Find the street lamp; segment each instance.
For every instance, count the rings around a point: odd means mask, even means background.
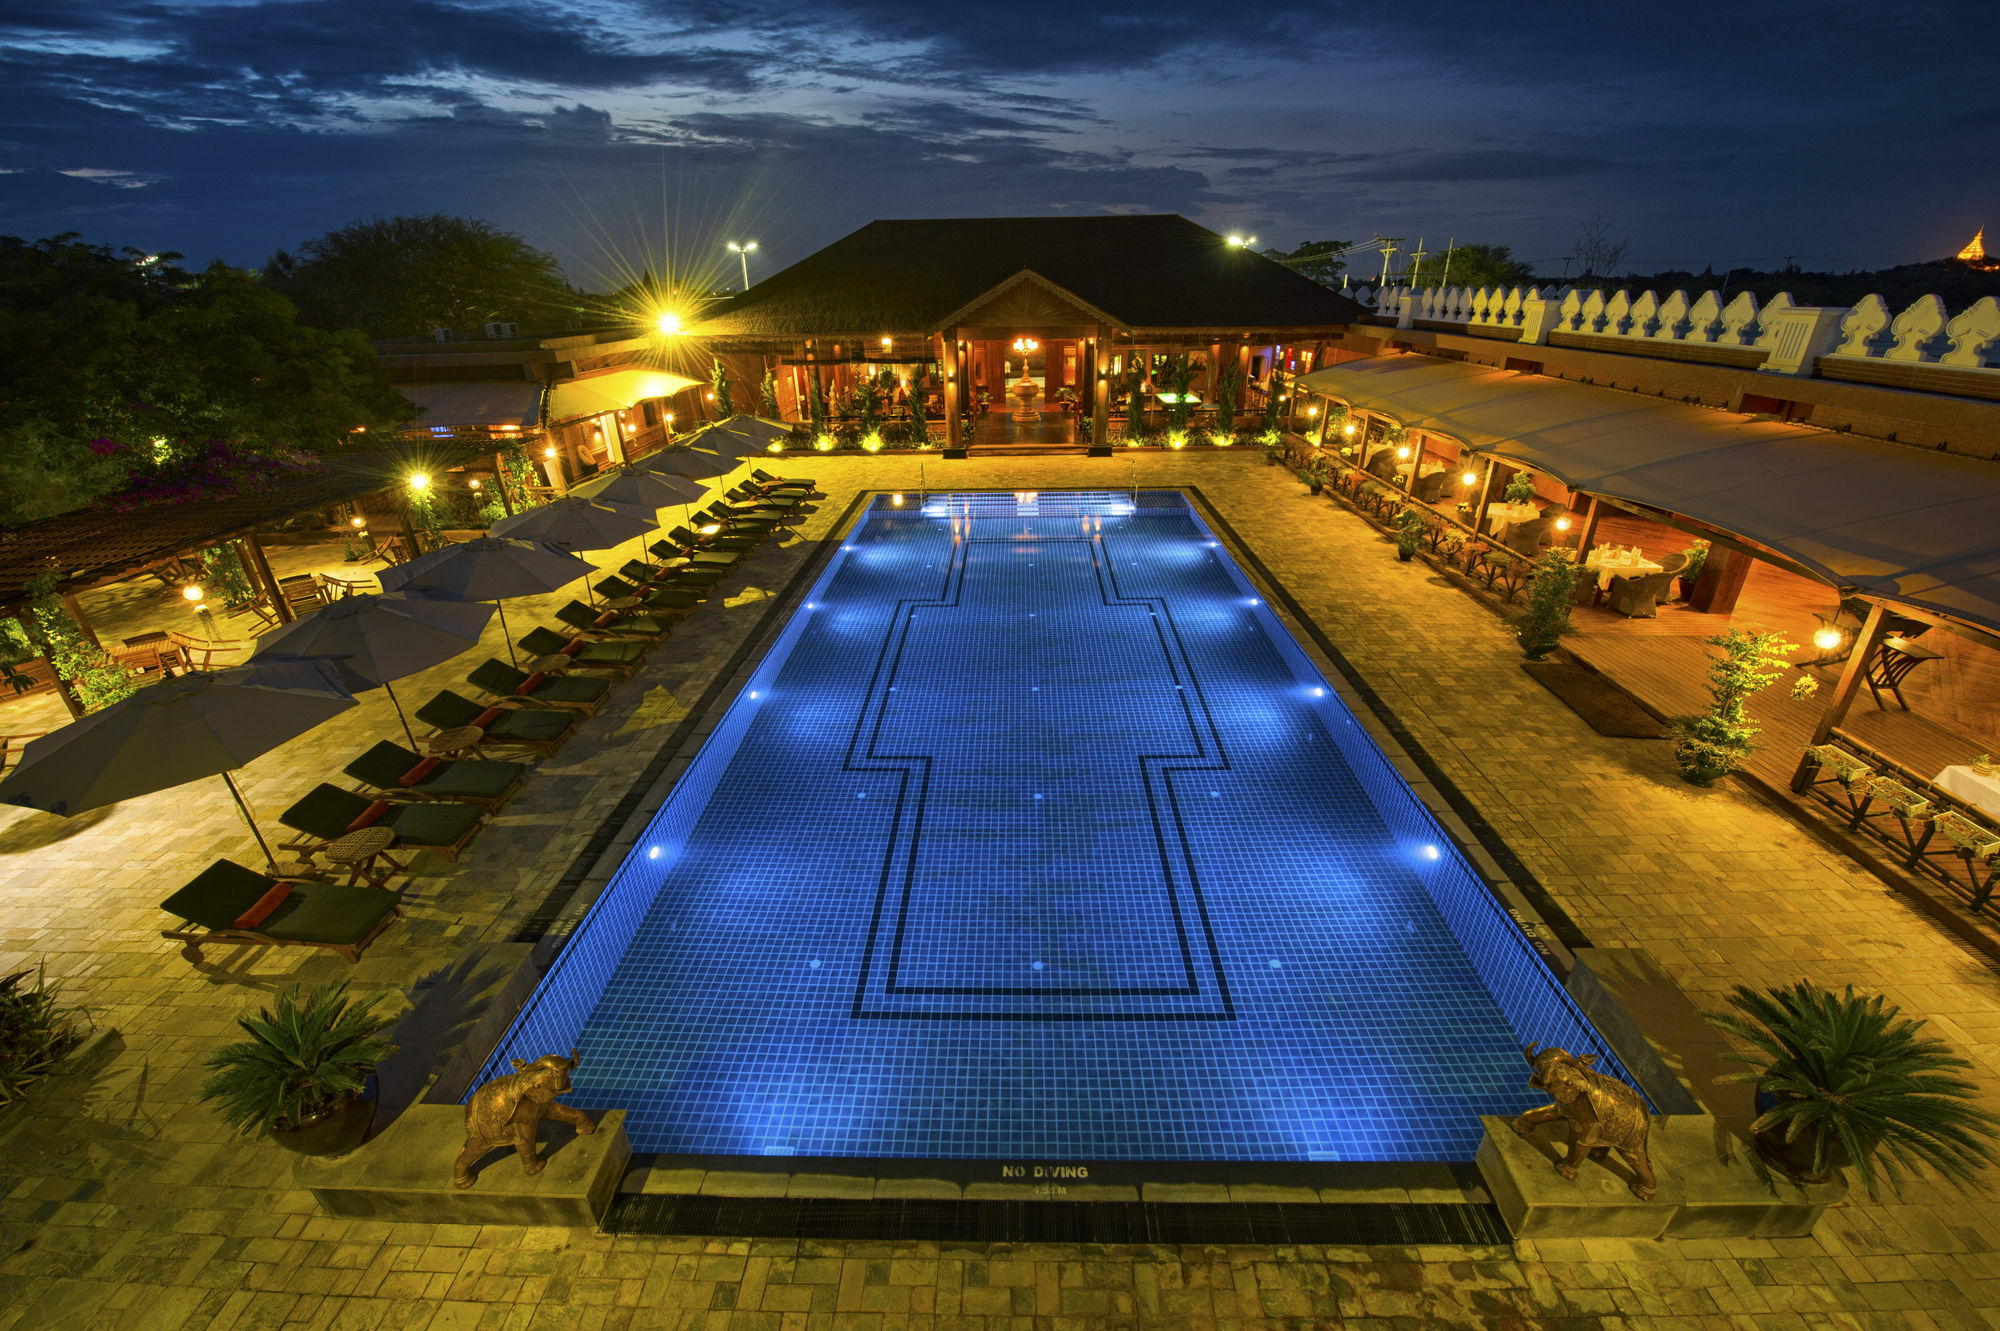
[[[755,240],[742,244],[732,241],[727,242],[727,248],[731,251],[737,253],[742,266],[743,287],[746,292],[749,285],[747,269],[747,254],[758,249],[758,244]]]

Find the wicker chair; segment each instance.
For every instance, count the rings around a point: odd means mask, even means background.
[[[1670,586],[1673,574],[1662,572],[1634,579],[1614,577],[1609,587],[1608,600],[1613,610],[1628,617],[1657,617],[1658,596]]]

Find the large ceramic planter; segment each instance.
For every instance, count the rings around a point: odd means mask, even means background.
[[[1842,1142],[1836,1136],[1830,1143],[1827,1170],[1819,1173],[1812,1172],[1820,1134],[1817,1128],[1802,1132],[1793,1140],[1787,1143],[1783,1126],[1755,1134],[1755,1143],[1760,1155],[1775,1168],[1802,1183],[1813,1184],[1828,1182],[1843,1168],[1852,1164],[1852,1159]],[[1778,1106],[1782,1098],[1759,1088],[1754,1098],[1759,1116]]]
[[[1315,496],[1321,495],[1323,488],[1323,484],[1319,483],[1311,483],[1309,486],[1310,493]]]
[[[355,1095],[347,1097],[323,1113],[295,1126],[281,1124],[270,1129],[269,1135],[277,1145],[301,1155],[321,1157],[344,1155],[359,1147],[366,1136],[375,1112],[376,1100]]]
[[[1409,562],[1414,556],[1415,552],[1403,550],[1399,548],[1397,552],[1397,558],[1403,562]]]

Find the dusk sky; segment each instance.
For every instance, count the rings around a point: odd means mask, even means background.
[[[908,3],[904,0],[474,3],[421,0],[254,0],[248,3],[10,0],[0,7],[0,232],[35,237],[73,229],[88,239],[250,264],[329,229],[372,216],[438,211],[484,217],[556,253],[574,282],[604,288],[672,248],[675,268],[702,281],[735,274],[724,240],[757,238],[753,279],[877,217],[1170,211],[1277,246],[1375,233],[1505,244],[1554,276],[1583,219],[1600,209],[1636,267],[1876,267],[1943,255],[2000,217],[2000,96],[1990,4],[1305,5]]]

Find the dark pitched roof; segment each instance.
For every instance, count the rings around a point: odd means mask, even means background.
[[[272,490],[171,504],[155,504],[122,513],[107,506],[51,516],[0,531],[0,604],[19,600],[29,580],[52,564],[61,574],[61,587],[87,587],[105,580],[133,574],[158,561],[280,522],[289,517],[354,499],[391,486],[413,469],[444,470],[491,455],[502,444],[483,442],[474,444],[424,441],[399,447],[333,452],[322,456],[321,470],[294,475]]]
[[[1129,328],[1258,328],[1332,326],[1358,322],[1363,312],[1355,303],[1255,253],[1230,247],[1222,237],[1176,214],[1138,216],[881,220],[871,223],[713,309],[693,331],[705,335],[782,336],[932,332],[948,317],[1025,269],[1072,293]]]

